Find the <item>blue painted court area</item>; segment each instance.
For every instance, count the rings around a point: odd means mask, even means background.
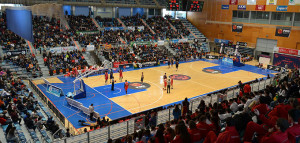
[[[119,83],[115,84],[114,91],[111,90],[111,85],[102,86],[96,87],[94,87],[95,90],[103,92],[102,93],[102,94],[109,98],[112,98],[126,95],[126,93],[124,89],[124,81],[123,83]],[[139,92],[146,91],[146,89],[138,89],[140,90],[132,89],[128,88],[127,94],[131,94]]]
[[[232,72],[239,71],[239,69],[237,68],[227,66],[221,65],[217,66],[216,66],[204,68],[205,69],[212,69],[221,71],[221,74],[224,74]]]
[[[203,69],[212,69],[219,70],[224,74],[237,71],[242,70],[254,73],[265,75],[265,76],[270,75],[270,77],[273,77],[272,73],[276,73],[278,72],[266,69],[262,69],[255,66],[245,64],[245,66],[239,67],[234,66],[232,65],[228,65],[228,63],[223,63],[222,60],[211,60],[203,59],[203,61],[212,63],[217,64],[219,65],[217,66],[207,67]]]
[[[99,113],[101,117],[107,116],[111,119],[113,120],[122,117],[127,116],[132,114],[108,98],[112,98],[113,97],[108,97],[105,95],[114,95],[114,97],[121,96],[125,95],[125,91],[121,90],[121,92],[117,93],[118,91],[117,90],[113,91],[112,92],[110,88],[108,89],[104,89],[111,86],[105,86],[99,87],[94,89],[86,85],[87,95],[87,97],[85,98],[80,99],[76,99],[77,101],[82,103],[82,105],[88,108],[93,102],[95,111]],[[38,86],[42,91],[55,105],[68,120],[72,123],[75,128],[79,128],[83,127],[78,123],[78,120],[83,120],[89,122],[90,122],[89,117],[77,109],[70,106],[67,103],[64,96],[60,97],[51,94],[46,91],[45,85],[40,84]],[[64,83],[54,83],[52,84],[63,89],[65,95],[67,92],[73,92],[74,90],[74,85],[72,81],[75,80],[71,78],[59,77]],[[129,91],[128,89],[128,94],[145,91],[146,90],[139,90],[133,91],[131,88]],[[120,83],[115,85],[115,87],[120,88],[122,84],[124,87],[124,83]],[[75,84],[77,89],[79,86],[79,82]],[[98,89],[102,91],[100,92],[96,89]],[[105,93],[101,93],[103,91]],[[113,94],[116,93],[118,94]]]
[[[101,86],[93,88],[86,85],[87,97],[80,99],[76,99],[77,101],[82,103],[87,109],[93,102],[95,111],[99,113],[101,117],[107,116],[112,120],[131,115],[131,113],[109,99],[112,98],[122,96],[126,96],[124,89],[124,83],[115,83],[115,90],[111,92],[111,85]],[[55,105],[66,118],[72,123],[75,128],[79,128],[83,127],[78,122],[78,120],[83,120],[89,122],[89,117],[77,109],[69,106],[66,101],[64,96],[58,97],[47,92],[44,85],[40,84],[38,86],[44,93]],[[206,68],[214,69],[222,71],[222,74],[233,72],[241,70],[247,71],[267,76],[268,74],[272,77],[273,75],[270,73],[277,73],[274,71],[259,68],[250,65],[246,65],[242,67],[236,67],[228,65],[228,63],[224,63],[220,60],[209,60],[203,59],[198,61],[203,61],[213,63],[218,65],[216,66]],[[75,78],[61,76],[57,77],[64,83],[54,83],[55,86],[62,88],[64,94],[74,91],[74,86],[73,81]],[[146,89],[140,89],[138,90],[134,89],[128,89],[128,94],[132,94],[134,93],[146,91]],[[140,70],[138,69],[129,68],[123,71]],[[80,87],[79,82],[74,85],[77,89]],[[140,69],[151,68],[153,67],[146,67]],[[178,101],[174,103],[179,103],[182,101]],[[160,66],[168,66],[164,64]],[[114,72],[118,72],[118,70],[114,70]],[[207,95],[205,94],[196,97]],[[186,62],[180,62],[183,63],[188,63]]]

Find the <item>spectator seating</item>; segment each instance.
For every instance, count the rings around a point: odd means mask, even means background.
[[[101,18],[100,16],[96,16],[95,19],[98,23],[100,26],[101,27],[122,27],[122,24],[119,23],[117,19],[113,18]]]
[[[170,39],[181,39],[181,36],[179,32],[178,31],[174,31],[169,24],[166,19],[165,19],[161,16],[154,16],[152,17],[147,19],[146,22],[154,32],[158,35],[161,40]]]
[[[143,5],[156,5],[156,3],[152,0],[140,0],[140,4]]]
[[[98,30],[96,26],[93,22],[91,18],[86,16],[68,16],[68,23],[71,29],[75,29],[79,31],[96,31]]]
[[[106,0],[106,3],[110,3],[123,4],[136,4],[136,1],[134,0]]]
[[[71,40],[71,36],[73,36],[74,32],[75,31],[69,30],[62,30],[61,27],[60,20],[58,20],[54,18],[50,18],[43,16],[34,16],[33,19],[34,40],[34,47],[37,48],[59,47],[61,47],[74,46],[74,42]]]

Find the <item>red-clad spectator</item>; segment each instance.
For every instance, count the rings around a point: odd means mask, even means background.
[[[192,120],[190,121],[189,122],[189,127],[188,131],[191,137],[193,143],[200,141],[201,141],[202,138],[200,130],[196,127],[196,123]]]
[[[259,104],[258,104],[251,109],[251,110],[253,113],[256,108],[258,110],[260,114],[266,115],[269,110],[268,105],[267,105],[265,100],[266,100],[264,96],[260,96],[259,100]]]
[[[285,104],[281,103],[277,105],[273,110],[268,113],[268,116],[276,116],[280,118],[288,119],[288,111],[293,108],[290,104]],[[281,101],[283,101],[282,99]]]
[[[300,117],[300,111],[297,109],[292,109],[288,111],[288,119],[291,124],[291,127],[286,130],[288,137],[289,142],[292,143],[296,143],[296,139],[297,137],[299,141],[300,135],[300,126],[298,122]]]
[[[251,141],[253,136],[254,132],[256,132],[259,140],[264,136],[267,134],[269,128],[273,128],[276,124],[278,117],[274,116],[270,117],[269,119],[264,116],[264,114],[259,114],[261,113],[257,110],[255,110],[255,114],[258,115],[259,119],[264,123],[262,125],[252,122],[252,121],[248,123],[244,134],[244,141]]]
[[[175,135],[175,131],[170,127],[169,126],[166,130],[166,133],[164,137],[165,143],[169,143],[174,139]]]
[[[192,141],[189,133],[186,126],[183,124],[178,124],[177,126],[176,124],[175,131],[176,135],[174,139],[171,143],[192,143]]]
[[[206,117],[207,116],[203,115],[199,118],[199,124],[198,122],[197,127],[200,131],[202,140],[204,137],[205,139],[205,136],[209,133],[207,132],[211,131],[211,127],[206,123]]]
[[[288,143],[288,139],[287,132],[284,132],[288,129],[289,125],[288,121],[286,119],[280,118],[277,120],[276,127],[275,125],[276,129],[277,130],[273,131],[274,130],[273,128],[269,129],[269,133],[268,133],[259,141],[262,143]]]
[[[251,86],[249,84],[245,84],[244,89],[244,93],[250,93],[251,91]]]
[[[226,119],[226,127],[225,131],[219,134],[217,140],[216,138],[216,143],[239,143],[241,142],[240,139],[239,133],[237,131],[234,125],[234,121],[233,118],[230,117]]]
[[[3,116],[3,114],[0,118],[0,124],[2,125],[6,125],[7,124],[6,121],[7,121]]]

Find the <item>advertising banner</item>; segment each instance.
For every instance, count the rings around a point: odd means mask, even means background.
[[[243,24],[240,24],[232,23],[232,32],[242,32],[243,28]]]
[[[178,43],[180,41],[177,39],[172,39],[171,42],[174,43]]]
[[[246,10],[246,5],[238,5],[238,10]]]
[[[137,29],[140,30],[144,30],[144,26],[138,26]]]
[[[300,56],[300,50],[295,49],[291,49],[279,47],[275,47],[274,50],[274,52],[276,52],[280,53],[293,55]]]
[[[159,46],[164,45],[164,41],[162,40],[157,42],[159,43],[158,44]]]
[[[26,51],[24,50],[15,50],[13,51],[7,51],[6,54],[8,57],[14,56],[18,56],[20,54],[25,55],[26,53]]]
[[[229,44],[230,41],[228,40],[219,39],[215,39],[214,42],[216,43],[220,43]]]
[[[105,27],[104,29],[108,31],[110,30],[114,30],[112,31],[117,30],[124,30],[124,27]]]
[[[281,71],[281,67],[280,66],[268,65],[267,64],[267,69],[275,71]]]
[[[135,27],[131,26],[128,26],[127,29],[130,30],[135,30]]]
[[[300,5],[300,0],[289,0],[289,5]]]
[[[267,0],[266,3],[266,5],[276,5],[277,1],[278,0]]]
[[[194,41],[195,43],[200,42],[207,42],[207,38],[195,38]]]
[[[273,65],[283,67],[285,67],[285,65],[288,65],[288,68],[291,69],[295,69],[300,68],[300,57],[288,55],[276,53],[274,53],[273,64]]]
[[[265,11],[265,5],[256,5],[256,6],[255,10],[264,11]]]
[[[276,36],[287,37],[289,37],[291,31],[291,27],[276,27],[275,37]]]
[[[238,0],[230,0],[229,5],[237,5],[238,4]]]
[[[61,47],[61,52],[65,52],[64,53],[76,50],[76,47],[74,46],[71,46],[67,47]]]
[[[177,40],[179,41],[177,42],[182,43],[188,42],[188,39],[186,38],[182,39]]]
[[[256,0],[247,0],[247,5],[256,5]]]
[[[95,47],[95,45],[87,45],[86,51],[94,51]]]
[[[276,11],[287,11],[288,6],[277,6]]]
[[[50,52],[53,53],[62,53],[61,48],[62,47],[52,47],[54,48],[50,48]]]
[[[75,46],[70,46],[68,47],[56,47],[50,48],[50,52],[53,53],[60,53],[64,52],[65,53],[69,51],[69,52],[77,49],[76,48]]]
[[[222,5],[221,9],[229,9],[229,5]]]
[[[247,47],[247,43],[245,42],[239,42],[239,40],[236,44],[240,46],[238,47]]]
[[[156,65],[156,62],[145,62],[147,63],[143,63],[142,66],[143,67],[151,67]]]

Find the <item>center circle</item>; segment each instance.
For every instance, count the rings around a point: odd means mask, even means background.
[[[190,76],[179,74],[174,74],[169,76],[171,79],[171,77],[175,80],[189,80],[192,78]]]
[[[129,83],[129,84],[128,88],[133,89],[146,89],[150,87],[151,87],[151,85],[147,83],[136,82],[133,82]]]

